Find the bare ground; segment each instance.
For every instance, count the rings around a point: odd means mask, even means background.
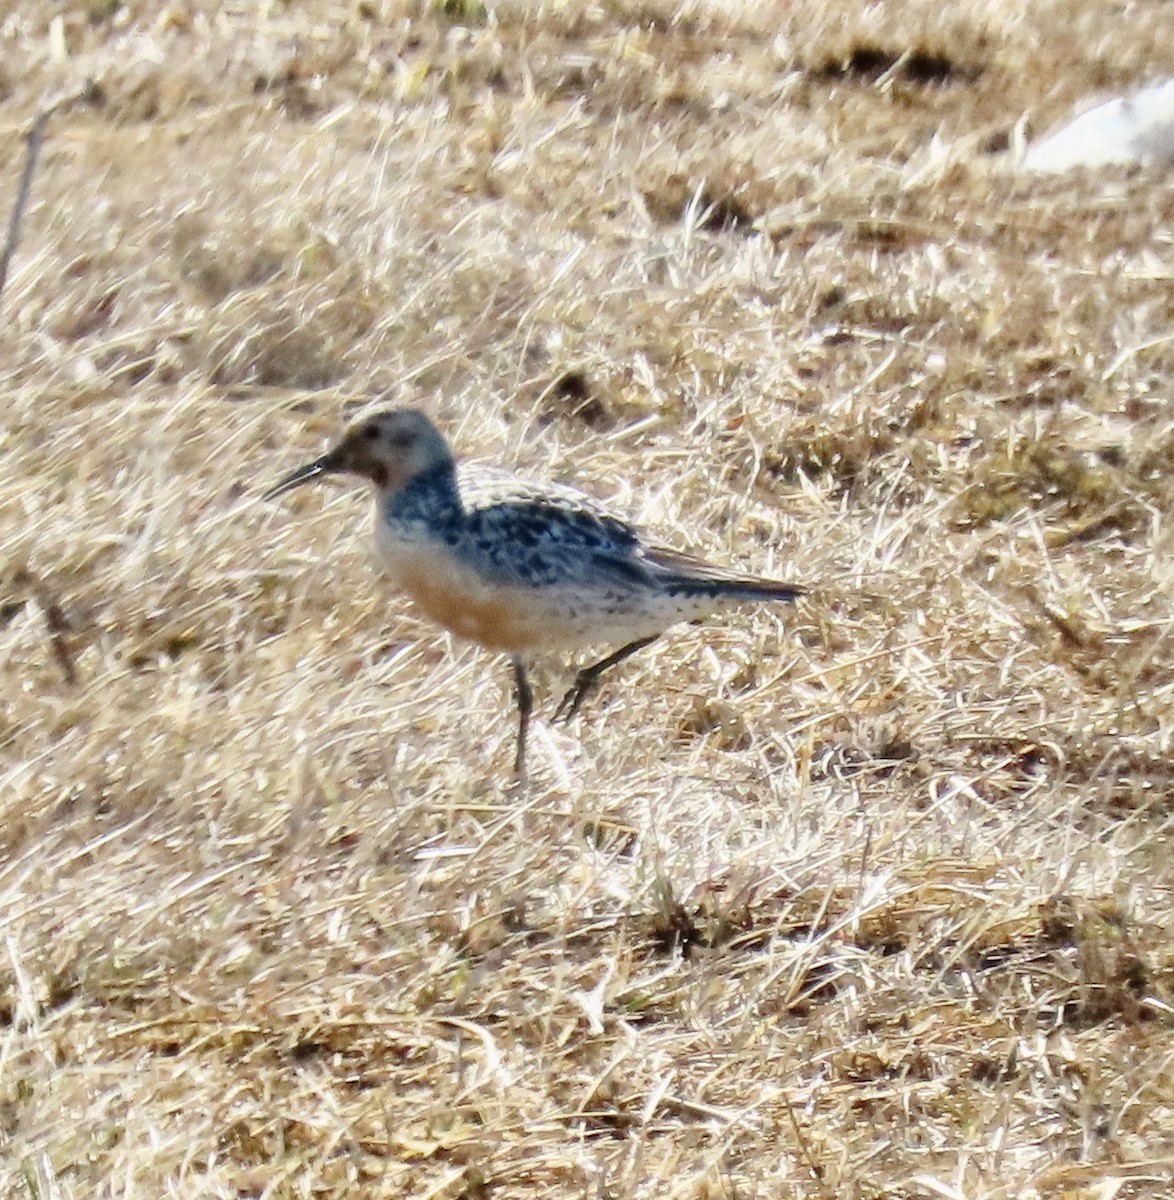
[[[1062,0],[1034,4],[446,3],[156,4],[32,2],[0,18],[0,213],[11,208],[30,121],[54,97],[92,89],[52,119],[0,315],[0,657],[0,1195],[35,1197],[938,1197],[1109,1200],[1174,1194],[1174,960],[1172,543],[1174,196],[1168,176],[1023,179],[1002,151],[1092,98],[1174,73],[1170,5]],[[503,664],[434,632],[380,587],[368,561],[369,500],[358,488],[308,490],[272,506],[255,496],[385,397],[426,407],[465,454],[589,488],[687,550],[813,585],[810,601],[685,629],[626,665],[574,727],[539,725],[528,788],[508,787],[512,717]],[[539,677],[547,713],[570,664],[550,663]]]

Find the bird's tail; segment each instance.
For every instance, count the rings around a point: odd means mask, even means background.
[[[643,557],[646,564],[652,567],[661,586],[690,595],[736,600],[769,600],[790,602],[805,594],[807,590],[801,586],[776,580],[759,578],[718,567],[690,555],[662,547],[646,547]]]
[[[751,580],[732,585],[732,591],[726,594],[734,595],[736,592],[737,598],[758,599],[766,599],[787,602],[791,602],[802,596],[807,594],[807,589],[797,585],[770,580]]]
[[[790,602],[806,594],[808,590],[797,585],[772,580],[749,578],[718,578],[701,579],[694,577],[681,577],[680,588],[688,593],[713,596],[731,600],[767,600]]]

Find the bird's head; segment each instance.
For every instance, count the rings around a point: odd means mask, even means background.
[[[358,475],[370,479],[380,491],[397,492],[417,478],[431,471],[452,466],[452,455],[444,438],[424,413],[414,409],[396,409],[377,413],[363,420],[349,430],[338,444],[324,455],[290,473],[265,493],[263,499],[269,500],[323,475],[342,473]]]

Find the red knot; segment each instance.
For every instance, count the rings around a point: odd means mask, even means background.
[[[514,772],[524,775],[526,738],[534,700],[526,665],[536,654],[618,644],[614,653],[579,670],[553,717],[573,717],[602,674],[657,638],[670,625],[706,617],[730,601],[792,601],[805,591],[794,584],[736,574],[660,545],[579,490],[554,484],[537,484],[479,466],[458,466],[444,437],[422,411],[401,409],[379,412],[356,425],[326,454],[286,476],[263,496],[267,501],[313,479],[338,472],[367,478],[376,486],[376,546],[380,563],[395,588],[410,597],[424,614],[456,635],[510,656],[519,715]]]

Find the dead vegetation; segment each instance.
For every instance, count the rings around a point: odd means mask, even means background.
[[[0,1194],[18,1196],[837,1197],[1166,1198],[1174,1187],[1171,532],[1173,254],[1170,181],[1143,174],[1022,180],[996,151],[1065,117],[1079,98],[1174,73],[1163,5],[849,5],[414,3],[142,3],[28,4],[0,18],[0,212],[16,197],[25,130],[54,97],[91,89],[51,120],[1,312],[0,530]],[[368,499],[328,488],[262,507],[256,493],[387,393],[430,410],[464,453],[590,488],[689,549],[819,586],[793,613],[751,612],[674,636],[626,665],[573,728],[538,726],[526,792],[506,787],[512,722],[501,664],[437,635],[381,590],[367,560]],[[552,663],[539,679],[549,706],[567,677]]]

